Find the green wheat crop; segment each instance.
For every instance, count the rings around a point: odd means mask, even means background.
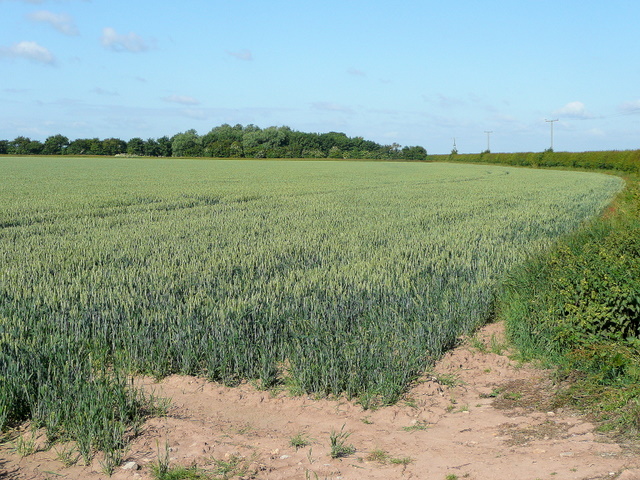
[[[513,265],[599,212],[622,184],[618,178],[594,174],[452,164],[340,162],[140,160],[0,157],[0,383],[0,428],[30,418],[47,427],[53,437],[74,438],[86,462],[96,449],[119,450],[129,424],[137,422],[147,400],[128,385],[129,374],[142,373],[160,377],[173,373],[196,375],[232,384],[249,378],[267,387],[284,382],[297,391],[358,397],[363,404],[394,402],[426,367],[457,339],[487,319],[499,278]]]

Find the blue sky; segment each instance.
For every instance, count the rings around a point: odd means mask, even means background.
[[[0,140],[22,135],[41,140],[58,132],[72,138],[155,138],[195,128],[201,135],[220,124],[286,125],[306,133],[337,131],[387,144],[422,145],[431,153],[449,153],[454,139],[461,154],[486,149],[488,132],[492,152],[541,151],[550,146],[550,122],[554,118],[554,150],[640,149],[640,3],[636,0],[451,0],[447,1],[303,0],[184,0],[178,3],[141,0],[0,0]]]

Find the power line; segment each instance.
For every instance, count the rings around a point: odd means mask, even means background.
[[[632,108],[626,109],[625,111],[614,114],[606,115],[597,118],[609,118],[636,114],[640,113],[640,107],[634,107]]]

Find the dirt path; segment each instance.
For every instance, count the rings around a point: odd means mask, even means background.
[[[308,397],[290,398],[284,393],[275,394],[257,390],[249,385],[228,388],[191,377],[170,377],[159,383],[146,382],[144,387],[173,400],[168,417],[151,419],[145,424],[143,433],[131,444],[126,460],[136,463],[129,469],[117,468],[112,478],[116,480],[151,479],[151,467],[168,447],[169,466],[196,464],[205,469],[230,472],[226,478],[289,479],[489,479],[493,480],[578,479],[640,479],[640,460],[638,446],[613,443],[593,432],[594,426],[575,413],[553,408],[549,394],[550,387],[544,371],[517,365],[501,352],[502,325],[494,324],[481,329],[474,342],[469,342],[446,355],[432,374],[410,392],[406,400],[394,406],[371,411],[344,400],[313,399]],[[106,479],[97,457],[91,466],[63,466],[52,449],[20,458],[6,445],[0,449],[0,479]],[[350,433],[343,443],[355,446],[355,453],[334,460],[330,455],[330,434],[339,431]],[[297,449],[290,442],[297,437],[300,443],[310,443]]]

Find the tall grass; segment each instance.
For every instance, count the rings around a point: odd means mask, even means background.
[[[567,400],[598,414],[609,426],[619,427],[628,434],[640,432],[640,406],[637,400],[640,390],[640,280],[640,184],[636,179],[629,179],[628,186],[605,215],[588,223],[585,227],[563,238],[549,251],[528,260],[511,272],[499,300],[499,316],[506,321],[509,336],[525,357],[541,359],[558,366],[562,374],[575,379],[566,396]]]
[[[44,423],[53,434],[76,438],[88,460],[95,449],[117,450],[128,426],[144,413],[146,399],[127,385],[128,374],[143,373],[160,377],[174,373],[198,375],[231,385],[250,378],[266,388],[285,381],[294,391],[355,396],[365,405],[395,402],[413,380],[464,333],[482,323],[489,315],[497,282],[508,268],[598,213],[621,186],[618,178],[592,174],[523,170],[501,167],[388,163],[122,160],[1,158],[0,167],[6,179],[0,200],[0,401],[0,428],[28,418]]]

